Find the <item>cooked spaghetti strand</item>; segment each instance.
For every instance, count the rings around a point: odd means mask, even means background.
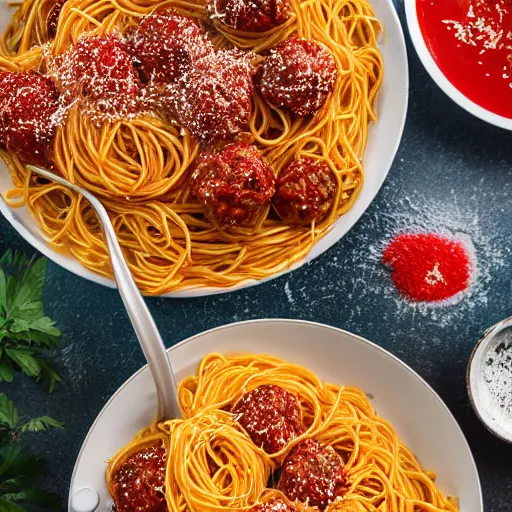
[[[435,475],[424,471],[411,451],[400,441],[391,425],[375,413],[367,397],[360,389],[321,382],[309,369],[264,355],[225,356],[211,353],[202,360],[196,374],[185,379],[179,384],[179,397],[184,419],[165,421],[148,427],[110,461],[107,473],[107,482],[112,495],[116,497],[115,474],[127,458],[151,443],[168,445],[168,459],[165,480],[165,494],[168,510],[174,512],[188,510],[197,512],[212,511],[247,510],[279,492],[265,489],[269,480],[270,471],[278,467],[287,454],[304,439],[313,438],[334,448],[344,459],[349,484],[341,500],[336,500],[327,508],[328,512],[378,511],[383,512],[457,512],[456,499],[444,496],[435,484]],[[278,386],[297,397],[306,429],[282,450],[270,455],[254,444],[229,410],[245,394],[263,385]],[[308,509],[297,503],[300,510]]]
[[[193,198],[187,184],[191,167],[200,147],[190,135],[153,112],[124,120],[93,120],[82,112],[79,105],[73,107],[58,130],[53,147],[54,166],[67,179],[86,188],[101,198],[109,213],[137,284],[144,294],[158,295],[190,287],[230,287],[246,280],[258,280],[286,269],[305,257],[317,241],[327,233],[335,221],[352,207],[362,189],[364,177],[362,158],[367,142],[369,124],[376,119],[375,100],[383,78],[383,63],[377,44],[381,28],[367,0],[292,0],[293,13],[287,22],[267,32],[254,34],[230,29],[216,22],[212,40],[217,47],[235,46],[264,55],[270,47],[291,36],[310,38],[327,45],[336,63],[339,76],[333,92],[317,116],[306,118],[296,117],[285,109],[272,107],[255,91],[249,132],[243,136],[256,145],[278,176],[295,157],[305,156],[326,162],[334,177],[336,191],[332,207],[324,218],[309,225],[290,225],[278,218],[271,207],[263,211],[254,228],[239,227],[228,230],[216,224]],[[101,36],[113,32],[127,33],[135,27],[141,16],[168,9],[196,18],[211,30],[203,0],[68,0],[62,5],[54,39],[50,39],[47,26],[48,13],[57,0],[24,0],[0,41],[0,68],[15,71],[34,69],[45,72],[45,55],[60,55],[84,33]],[[61,187],[50,186],[27,171],[16,156],[2,151],[12,175],[15,189],[4,195],[12,207],[26,206],[52,246],[67,250],[85,267],[102,276],[112,277],[106,245],[97,219],[85,202]]]

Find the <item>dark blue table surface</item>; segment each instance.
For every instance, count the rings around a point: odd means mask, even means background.
[[[253,288],[221,296],[183,300],[148,299],[149,306],[168,346],[206,329],[240,320],[270,317],[297,318],[327,323],[366,337],[394,353],[424,377],[443,398],[460,423],[474,453],[482,481],[486,509],[495,512],[510,512],[512,497],[512,447],[494,438],[477,420],[468,402],[465,384],[465,370],[471,350],[484,329],[512,313],[511,291],[512,248],[512,134],[481,122],[460,109],[436,87],[419,62],[404,27],[408,46],[410,70],[410,106],[403,140],[387,180],[376,200],[351,232],[323,256],[291,274]],[[49,461],[44,486],[60,494],[64,505],[75,459],[88,429],[105,402],[124,380],[145,363],[117,292],[86,281],[49,262],[45,292],[46,310],[63,331],[64,347],[57,359],[64,381],[51,397],[28,379],[19,376],[13,384],[0,385],[26,414],[50,414],[66,423],[66,429],[27,439],[32,448]],[[378,264],[378,253],[384,242],[397,231],[419,227],[467,234],[474,244],[481,271],[472,295],[451,308],[431,309],[412,308],[397,298],[390,284],[388,272]],[[0,253],[9,247],[31,250],[2,217],[0,221]],[[395,1],[405,28],[403,0]]]

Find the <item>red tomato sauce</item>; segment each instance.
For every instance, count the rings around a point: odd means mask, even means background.
[[[512,0],[416,0],[419,24],[428,49],[439,67],[448,80],[465,96],[485,109],[505,117],[512,118]]]

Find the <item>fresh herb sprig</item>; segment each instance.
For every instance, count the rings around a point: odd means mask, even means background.
[[[26,506],[36,506],[45,511],[59,510],[60,504],[57,496],[40,490],[35,486],[37,479],[44,475],[43,462],[40,458],[25,452],[20,443],[24,434],[28,432],[38,432],[45,431],[51,428],[62,428],[63,424],[48,416],[44,416],[28,420],[20,419],[18,411],[14,405],[4,394],[0,394],[0,512],[26,512]]]
[[[60,330],[55,326],[55,322],[44,314],[42,298],[46,267],[46,258],[28,258],[26,255],[9,251],[0,259],[0,381],[12,382],[18,370],[40,381],[50,392],[54,390],[56,383],[62,379],[47,359],[48,351],[60,346]]]

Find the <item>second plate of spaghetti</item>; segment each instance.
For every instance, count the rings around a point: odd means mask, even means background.
[[[236,289],[282,273],[314,258],[343,236],[364,212],[382,184],[400,141],[407,104],[407,65],[402,31],[391,0],[267,0],[261,3],[242,0],[138,0],[25,0],[14,13],[1,6],[0,28],[5,27],[0,43],[0,153],[9,171],[0,175],[1,211],[30,243],[64,267],[101,283],[113,285],[108,254],[97,219],[84,199],[27,171],[25,164],[42,164],[97,195],[108,210],[135,280],[143,293],[150,295],[199,295]]]
[[[482,512],[482,499],[477,471],[468,446],[452,415],[436,394],[420,377],[389,353],[361,338],[325,325],[289,320],[260,320],[224,326],[188,339],[169,350],[180,382],[179,397],[184,418],[155,423],[156,398],[149,370],[144,368],[125,383],[105,406],[86,438],[76,464],[70,490],[70,507],[75,494],[86,487],[99,493],[100,510],[110,510],[112,502],[119,512],[138,510],[200,511],[303,512],[310,511],[377,512]]]

